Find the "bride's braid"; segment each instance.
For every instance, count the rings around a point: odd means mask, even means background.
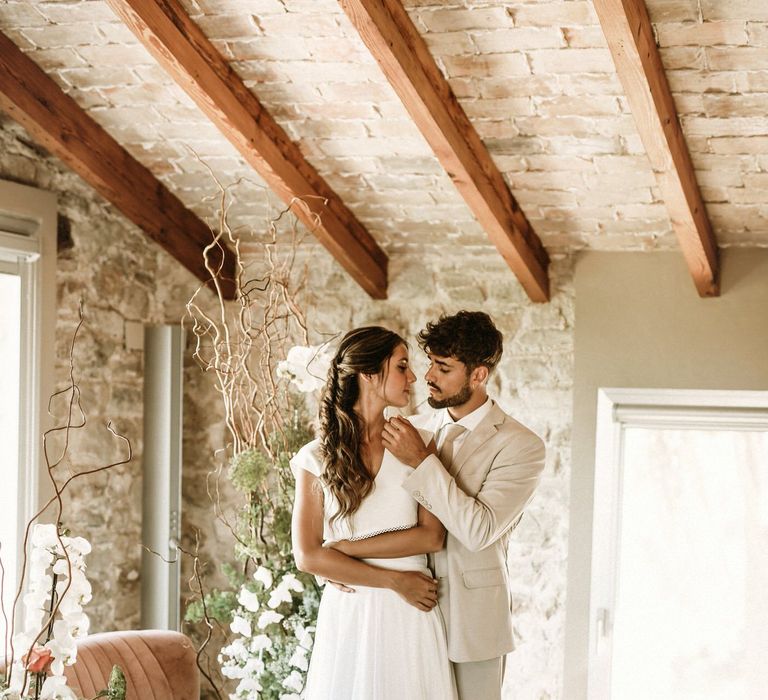
[[[378,375],[382,373],[385,364],[397,346],[406,343],[399,335],[382,327],[373,326],[355,329],[345,335],[333,360],[320,404],[321,453],[324,463],[323,480],[339,505],[339,509],[333,516],[333,520],[353,514],[373,488],[374,480],[364,462],[361,451],[365,429],[362,418],[353,410],[360,394],[359,374]]]

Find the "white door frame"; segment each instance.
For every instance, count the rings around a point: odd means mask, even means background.
[[[22,306],[19,381],[20,404],[19,409],[19,445],[17,530],[21,532],[30,518],[48,498],[52,492],[45,479],[46,470],[42,452],[42,433],[49,427],[48,400],[54,390],[56,298],[57,216],[57,194],[16,183],[0,180],[0,259],[3,263],[3,271],[19,275],[21,279],[21,302]],[[21,537],[16,552],[21,555]]]
[[[608,700],[610,696],[610,678],[612,647],[612,627],[616,594],[620,523],[624,430],[631,427],[703,428],[739,430],[768,430],[768,391],[685,390],[603,388],[598,390],[591,577],[590,590],[588,700]]]

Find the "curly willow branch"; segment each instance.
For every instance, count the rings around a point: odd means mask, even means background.
[[[275,372],[277,361],[284,359],[291,344],[309,344],[307,317],[303,309],[308,293],[308,267],[298,263],[298,250],[303,238],[298,221],[291,211],[302,210],[305,219],[319,224],[319,219],[304,200],[295,200],[268,221],[259,236],[250,230],[247,237],[230,224],[230,209],[234,201],[233,189],[242,181],[224,187],[205,163],[198,158],[217,186],[217,231],[210,246],[205,249],[205,266],[214,281],[215,298],[211,301],[202,284],[188,300],[184,322],[194,340],[193,357],[204,373],[212,374],[215,389],[222,401],[228,444],[216,453],[216,465],[206,475],[206,489],[216,517],[225,527],[242,550],[249,549],[235,521],[230,521],[223,507],[219,486],[223,465],[231,458],[249,450],[260,452],[275,464],[285,449],[293,411],[285,381],[277,377]],[[193,553],[179,548],[179,552],[192,558],[193,566],[189,587],[202,601],[202,620],[205,625],[204,640],[198,650],[198,668],[220,699],[222,695],[203,665],[203,654],[218,623],[210,616],[203,587],[203,574],[198,553],[199,536]],[[234,299],[228,302],[222,294],[221,271],[212,261],[210,252],[223,241],[235,257]],[[249,505],[254,499],[269,501],[270,496],[264,488],[247,496]],[[280,488],[285,489],[284,477],[278,473],[277,480]],[[261,528],[262,522],[250,526]]]
[[[224,186],[211,174],[219,188],[218,232],[205,252],[205,264],[214,281],[221,281],[221,270],[214,267],[209,252],[224,239],[235,256],[235,299],[229,303],[225,300],[219,284],[215,284],[216,298],[212,305],[201,296],[202,284],[187,303],[185,322],[190,324],[195,343],[193,356],[203,371],[212,373],[215,379],[215,388],[223,400],[225,422],[230,438],[232,455],[256,447],[271,457],[275,457],[272,436],[284,434],[284,419],[281,402],[286,390],[274,375],[275,360],[285,356],[290,341],[308,343],[307,323],[301,301],[307,290],[307,267],[297,270],[297,251],[303,237],[294,216],[287,225],[282,225],[292,208],[303,208],[314,221],[306,202],[295,200],[267,223],[263,236],[243,240],[230,226],[228,215],[232,203],[231,186]]]
[[[78,336],[84,323],[83,302],[79,301],[79,320],[72,337],[69,352],[69,370],[67,386],[50,397],[48,405],[48,413],[55,419],[52,408],[55,399],[61,396],[67,396],[67,412],[64,422],[46,431],[43,435],[43,454],[47,468],[46,474],[51,484],[54,494],[32,517],[26,525],[23,538],[21,575],[11,609],[11,626],[16,618],[16,609],[24,588],[28,559],[28,548],[32,525],[55,503],[55,522],[57,526],[57,538],[67,564],[67,584],[48,613],[41,628],[28,649],[27,654],[31,653],[35,645],[49,630],[63,600],[71,586],[72,563],[69,553],[62,542],[61,527],[64,511],[63,494],[72,482],[85,476],[106,471],[130,462],[132,458],[132,449],[130,441],[114,429],[111,422],[107,422],[107,429],[114,437],[123,442],[127,452],[125,458],[106,465],[72,472],[63,480],[57,478],[57,469],[64,461],[68,455],[72,431],[86,427],[87,420],[81,404],[81,392],[75,378],[75,350]],[[49,439],[57,433],[63,433],[63,444],[56,458],[52,460]],[[15,658],[15,651],[12,633],[9,642],[10,654],[8,668],[12,668]],[[29,672],[25,670],[22,688],[26,688]],[[4,608],[2,613],[8,630],[6,613]]]

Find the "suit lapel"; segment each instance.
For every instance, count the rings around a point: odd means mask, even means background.
[[[450,469],[450,472],[455,479],[466,464],[471,456],[489,439],[498,431],[497,426],[504,421],[505,415],[494,401],[493,406],[488,414],[472,432],[468,436],[461,446],[454,459]]]

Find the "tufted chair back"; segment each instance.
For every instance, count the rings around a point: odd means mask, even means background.
[[[200,683],[198,670],[196,666],[196,652],[190,640],[184,635],[177,632],[157,630],[141,630],[98,633],[88,636],[78,644],[78,655],[76,663],[65,671],[70,686],[84,698],[92,698],[96,693],[105,688],[113,665],[118,664],[125,674],[127,685],[126,700],[200,700]]]

